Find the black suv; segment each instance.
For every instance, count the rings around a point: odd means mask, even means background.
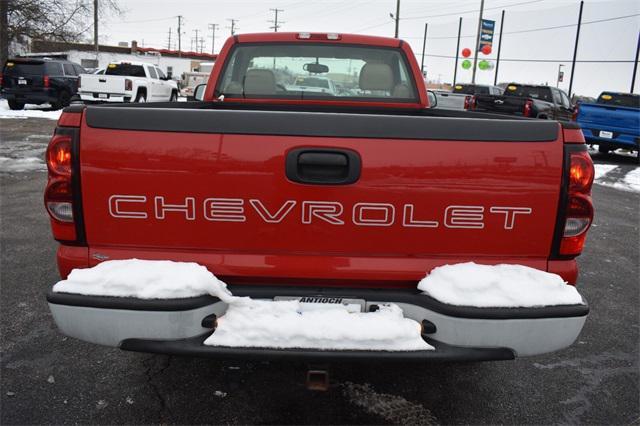
[[[4,65],[0,79],[0,97],[7,99],[10,109],[15,110],[22,110],[25,104],[37,104],[50,103],[55,110],[69,105],[72,96],[77,93],[78,75],[86,72],[84,68],[77,64],[63,59],[37,58],[15,58],[7,61]]]

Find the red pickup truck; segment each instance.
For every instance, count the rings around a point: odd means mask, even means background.
[[[514,308],[488,308],[448,305],[418,292],[415,284],[436,266],[472,261],[483,264],[518,264],[558,274],[572,286],[577,280],[576,256],[580,254],[594,213],[590,194],[594,171],[580,129],[574,124],[430,108],[420,68],[408,44],[397,39],[341,34],[297,33],[240,34],[227,39],[205,88],[195,102],[75,106],[66,107],[48,149],[49,179],[44,198],[54,238],[60,243],[56,259],[63,279],[74,268],[89,268],[107,259],[162,259],[199,262],[228,284],[234,294],[260,299],[315,296],[364,300],[367,309],[384,302],[398,303],[406,316],[423,324],[423,337],[437,350],[405,352],[230,348],[204,346],[202,342],[212,331],[212,315],[224,315],[225,303],[211,296],[176,299],[141,299],[48,292],[47,299],[57,325],[66,335],[127,350],[212,357],[293,358],[303,360],[329,359],[476,360],[504,359],[555,351],[573,344],[589,314],[587,304]],[[298,76],[316,76],[317,87],[308,89],[295,83]]]

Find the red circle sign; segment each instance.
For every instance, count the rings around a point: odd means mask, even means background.
[[[484,45],[481,50],[482,53],[486,55],[489,55],[491,53],[492,49],[490,45]]]
[[[471,54],[471,50],[468,48],[464,48],[461,53],[462,53],[462,56],[466,58],[470,56]]]

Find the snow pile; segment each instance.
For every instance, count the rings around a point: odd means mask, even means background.
[[[583,303],[581,296],[573,286],[567,284],[560,276],[521,265],[510,265],[504,264],[492,266],[475,264],[471,262],[437,267],[418,284],[418,289],[437,300],[450,305],[481,307],[532,307],[579,304]]]
[[[0,118],[16,118],[20,119],[31,118],[42,118],[54,120],[58,120],[63,110],[51,111],[46,111],[42,109],[50,108],[50,106],[36,105],[26,105],[23,110],[10,110],[7,101],[3,99],[0,99]]]
[[[595,164],[594,166],[595,170],[594,183],[601,185],[615,188],[623,191],[640,192],[640,167],[636,167],[628,172],[620,179],[613,181],[611,179],[609,173],[614,170],[619,169],[619,166],[608,164]]]
[[[431,350],[435,349],[421,338],[420,325],[415,321],[404,317],[401,308],[394,304],[380,305],[379,311],[364,313],[350,313],[347,307],[339,304],[324,304],[306,310],[299,301],[270,301],[245,299],[230,304],[225,315],[218,319],[216,331],[204,341],[204,345],[231,347],[296,348],[335,350],[367,350],[400,351]]]
[[[602,178],[607,174],[613,170],[618,167],[618,166],[611,164],[594,164],[594,181],[596,181]]]
[[[54,284],[53,292],[73,293],[85,295],[113,296],[118,297],[133,297],[143,299],[162,299],[194,297],[209,294],[219,298],[227,303],[239,298],[232,296],[225,283],[219,280],[203,266],[191,262],[156,261],[132,259],[105,261],[91,268],[72,270],[67,279]]]

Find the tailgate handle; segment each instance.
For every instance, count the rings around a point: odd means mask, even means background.
[[[359,154],[354,151],[346,149],[306,148],[299,148],[291,151],[287,154],[285,169],[287,177],[291,181],[300,183],[322,185],[340,185],[351,184],[355,182],[359,179],[361,170],[361,160]]]

